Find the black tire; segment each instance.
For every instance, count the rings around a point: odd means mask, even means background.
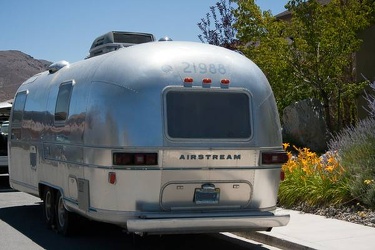
[[[56,217],[56,223],[57,231],[63,235],[66,236],[70,235],[72,231],[73,226],[73,222],[72,220],[73,214],[66,210],[65,205],[64,207],[63,197],[61,193],[62,192],[57,192],[56,200],[55,201],[56,207],[55,211]]]
[[[49,187],[46,187],[44,192],[43,199],[43,209],[44,219],[47,226],[47,228],[52,229],[55,227],[55,200],[55,193],[53,189]]]

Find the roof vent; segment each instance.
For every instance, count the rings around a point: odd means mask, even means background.
[[[62,68],[70,65],[69,62],[68,62],[64,60],[56,62],[52,64],[48,67],[48,70],[51,75],[52,74],[56,72]]]
[[[157,41],[173,41],[170,37],[166,36],[161,38]]]
[[[95,39],[89,51],[90,55],[86,58],[89,58],[116,50],[123,47],[127,47],[138,44],[155,41],[155,37],[151,34],[147,33],[125,32],[119,31],[111,31]]]

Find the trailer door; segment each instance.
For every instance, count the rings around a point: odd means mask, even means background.
[[[28,98],[28,91],[24,91],[17,93],[13,107],[11,117],[11,126],[9,138],[10,141],[9,146],[9,167],[10,181],[21,186],[20,190],[37,194],[37,175],[36,171],[37,153],[37,147],[29,140],[25,140],[25,132],[23,127],[25,106]]]

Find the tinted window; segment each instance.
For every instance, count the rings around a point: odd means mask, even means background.
[[[15,101],[13,105],[13,111],[12,122],[15,123],[19,123],[21,122],[23,118],[23,114],[26,100],[27,95],[26,92],[21,92],[16,95]]]
[[[58,94],[56,103],[55,116],[55,121],[64,121],[67,119],[69,111],[70,99],[72,88],[72,82],[68,82],[70,83],[65,83],[60,86]]]
[[[166,97],[167,125],[168,135],[173,138],[191,138],[214,139],[249,138],[251,134],[250,119],[249,95],[243,92],[217,91],[173,91],[168,91]]]

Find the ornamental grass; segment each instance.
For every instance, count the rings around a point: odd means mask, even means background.
[[[338,134],[330,141],[329,146],[330,150],[336,150],[340,156],[340,161],[347,171],[351,179],[350,188],[351,196],[367,207],[375,209],[375,117],[363,120],[357,123],[356,126],[349,127],[345,129]],[[375,115],[375,110],[372,111]]]

